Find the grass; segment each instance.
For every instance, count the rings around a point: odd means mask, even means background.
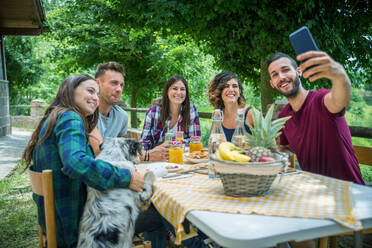
[[[26,173],[22,173],[24,169],[19,166],[6,178],[0,182],[0,241],[1,247],[23,248],[24,247],[38,247],[37,215],[36,210],[36,206],[33,201],[31,187]]]

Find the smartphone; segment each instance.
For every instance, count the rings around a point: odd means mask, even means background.
[[[295,51],[297,56],[300,54],[310,51],[317,51],[319,50],[313,38],[309,29],[305,26],[303,26],[289,35],[289,39]],[[304,72],[309,69],[317,65],[312,65],[304,70]],[[302,63],[306,61],[308,59],[300,61]]]
[[[309,29],[305,26],[304,26],[289,35],[289,39],[295,51],[297,56],[305,52],[313,50],[319,50],[311,34]]]

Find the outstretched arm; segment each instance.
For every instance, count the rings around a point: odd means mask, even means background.
[[[351,85],[350,80],[343,66],[339,63],[333,60],[327,53],[319,51],[312,51],[302,54],[297,57],[297,60],[302,60],[309,59],[300,65],[301,72],[302,71],[311,66],[315,66],[303,73],[303,78],[309,78],[309,82],[313,82],[318,79],[325,78],[331,80],[332,84],[332,88],[330,92],[326,95],[324,99],[324,103],[329,112],[333,113],[337,113],[343,110],[347,105],[348,107],[351,97]]]

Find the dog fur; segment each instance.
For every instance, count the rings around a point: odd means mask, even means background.
[[[117,248],[131,248],[135,227],[135,222],[140,212],[147,208],[150,204],[153,190],[152,185],[155,178],[152,172],[145,173],[145,182],[143,192],[136,192],[129,189],[122,188],[118,188],[105,191],[101,191],[88,187],[88,194],[86,203],[80,225],[78,247],[83,248],[104,248],[108,247]],[[135,170],[135,166],[134,162],[137,157],[137,153],[141,153],[141,144],[133,139],[117,138],[106,138],[103,143],[102,150],[96,159],[101,159],[121,168],[125,168]]]

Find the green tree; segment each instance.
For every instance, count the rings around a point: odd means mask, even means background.
[[[192,98],[200,101],[205,91],[195,90],[203,88],[215,72],[212,68],[213,58],[201,52],[192,40],[183,35],[171,35],[162,37],[148,28],[133,28],[121,20],[121,13],[115,13],[115,18],[109,14],[114,3],[110,1],[97,1],[91,0],[82,2],[78,1],[49,1],[46,7],[49,30],[48,37],[50,41],[58,42],[52,54],[54,61],[59,64],[66,75],[73,73],[85,71],[81,68],[91,68],[87,71],[93,74],[95,66],[99,63],[110,61],[116,61],[122,63],[126,70],[124,96],[131,107],[147,106],[153,98],[159,96],[165,82],[171,75],[179,74],[185,77],[194,91]],[[132,120],[136,119],[132,114]]]
[[[38,83],[40,76],[44,72],[41,66],[41,59],[37,57],[34,51],[36,44],[36,37],[14,36],[7,36],[5,40],[5,51],[7,71],[7,75],[9,82],[9,88],[10,104],[29,104],[33,97],[32,91],[30,90],[32,85]]]
[[[288,1],[271,1],[267,0],[257,1],[234,0],[228,1],[217,0],[199,1],[178,0],[174,1],[161,0],[145,1],[124,0],[120,1],[110,2],[110,10],[105,13],[110,15],[112,21],[124,22],[136,28],[143,27],[158,31],[165,35],[170,33],[185,34],[190,36],[197,42],[204,42],[203,50],[213,55],[221,68],[234,71],[253,85],[257,93],[261,90],[263,106],[273,101],[273,92],[269,87],[267,71],[264,62],[267,57],[277,51],[281,51],[295,56],[288,40],[288,36],[291,32],[304,25],[309,27],[320,49],[326,51],[336,60],[342,63],[355,72],[355,68],[363,68],[366,78],[364,84],[371,84],[371,64],[372,16],[368,1],[340,1],[334,0],[328,1],[310,0]],[[306,87],[317,88],[326,86],[329,82],[325,80],[316,84],[305,83]],[[353,74],[354,79],[358,76]]]

